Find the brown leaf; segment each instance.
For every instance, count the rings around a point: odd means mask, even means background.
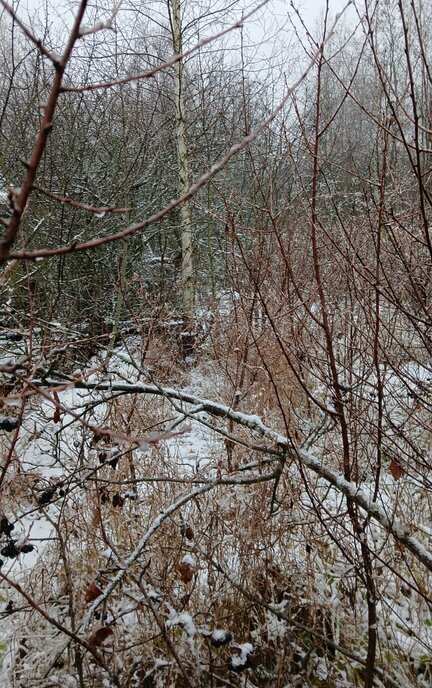
[[[193,540],[194,538],[194,532],[190,525],[184,524],[182,524],[180,528],[180,532],[182,536],[189,540]]]
[[[92,583],[88,585],[85,591],[85,603],[89,603],[93,601],[99,597],[102,593],[102,591],[97,585],[94,581]]]
[[[403,469],[397,461],[393,458],[392,457],[389,468],[391,474],[394,479],[394,480],[398,480],[404,475],[404,471]]]
[[[109,626],[100,626],[94,630],[90,637],[88,641],[89,645],[99,647],[105,643],[110,637],[114,635],[113,629]]]
[[[184,583],[190,583],[193,577],[193,567],[189,564],[185,562],[181,562],[178,567],[178,569],[181,579]]]
[[[57,392],[54,392],[53,396],[56,403],[55,412],[54,410],[53,418],[53,422],[57,424],[60,420],[60,401]]]

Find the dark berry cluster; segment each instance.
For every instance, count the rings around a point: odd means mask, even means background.
[[[6,516],[3,516],[0,520],[0,534],[6,536],[6,543],[0,550],[1,555],[8,558],[13,559],[21,554],[25,554],[34,551],[34,546],[28,543],[19,544],[17,540],[15,540],[10,536],[15,527],[13,523],[10,523]],[[0,568],[4,562],[0,559]]]

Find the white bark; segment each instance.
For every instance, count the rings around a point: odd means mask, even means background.
[[[178,188],[180,197],[188,191],[190,184],[188,158],[186,140],[185,95],[184,66],[183,59],[174,64],[175,86],[175,113],[178,168]],[[180,207],[180,218],[182,261],[182,268],[181,272],[183,312],[187,319],[192,320],[194,316],[194,293],[192,251],[191,211],[190,200],[185,200]],[[172,12],[172,19],[173,47],[176,54],[182,54],[182,26],[180,0],[171,0]]]

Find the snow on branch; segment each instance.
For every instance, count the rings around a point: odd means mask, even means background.
[[[259,416],[232,410],[229,406],[198,397],[182,390],[143,383],[126,383],[112,382],[94,383],[81,380],[75,380],[72,385],[79,389],[103,391],[115,393],[120,392],[131,394],[151,394],[183,402],[195,406],[200,405],[203,410],[213,416],[230,420],[237,424],[270,440],[286,455],[298,460],[306,467],[333,486],[365,511],[399,542],[407,548],[428,570],[432,572],[432,553],[412,534],[408,528],[399,522],[396,518],[388,516],[384,508],[368,497],[364,490],[356,484],[347,480],[339,473],[323,465],[322,461],[311,452],[300,449],[295,450],[288,438],[265,425]],[[48,386],[60,391],[71,385],[60,380],[50,379],[34,380],[32,384],[36,386]],[[206,485],[204,490],[211,489],[211,485]]]
[[[42,135],[46,127],[41,128],[42,133],[38,138],[28,168],[26,179],[17,200],[20,211],[16,209],[9,223],[6,237],[0,244],[0,261],[8,259],[28,259],[45,258],[90,250],[105,244],[125,239],[160,221],[197,194],[204,187],[221,171],[227,166],[229,162],[243,150],[253,144],[269,126],[273,123],[289,102],[292,96],[306,79],[315,65],[325,46],[334,35],[338,21],[347,8],[353,3],[349,0],[343,9],[337,16],[325,40],[311,57],[305,69],[290,87],[286,88],[284,95],[268,116],[263,119],[252,131],[228,149],[217,161],[189,187],[187,191],[172,200],[160,210],[153,214],[143,221],[130,225],[124,229],[107,236],[97,237],[79,244],[75,242],[65,246],[58,246],[54,248],[42,248],[30,251],[12,251],[22,214],[22,209],[27,201],[35,179],[35,174],[39,166],[46,143]],[[61,86],[61,72],[60,77],[53,85],[52,94],[53,107],[45,111],[44,122],[49,113],[53,118]],[[72,33],[71,40],[71,51],[78,34]],[[62,58],[62,64],[66,65],[69,57],[67,52],[67,59]],[[76,33],[80,29],[78,23]]]

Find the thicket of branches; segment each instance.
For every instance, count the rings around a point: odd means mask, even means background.
[[[431,549],[430,545],[431,483],[431,87],[430,2],[350,2],[339,17],[328,3],[315,27],[292,3],[286,12],[285,49],[262,62],[249,40],[271,14],[271,2],[252,8],[182,4],[92,7],[77,2],[71,27],[24,17],[19,8],[0,0],[0,177],[3,184],[0,253],[2,263],[0,536],[2,633],[0,643],[2,684],[17,687],[296,686],[429,686],[432,679]],[[185,271],[193,267],[194,313],[184,306]],[[192,240],[192,263],[188,262],[187,234]]]

